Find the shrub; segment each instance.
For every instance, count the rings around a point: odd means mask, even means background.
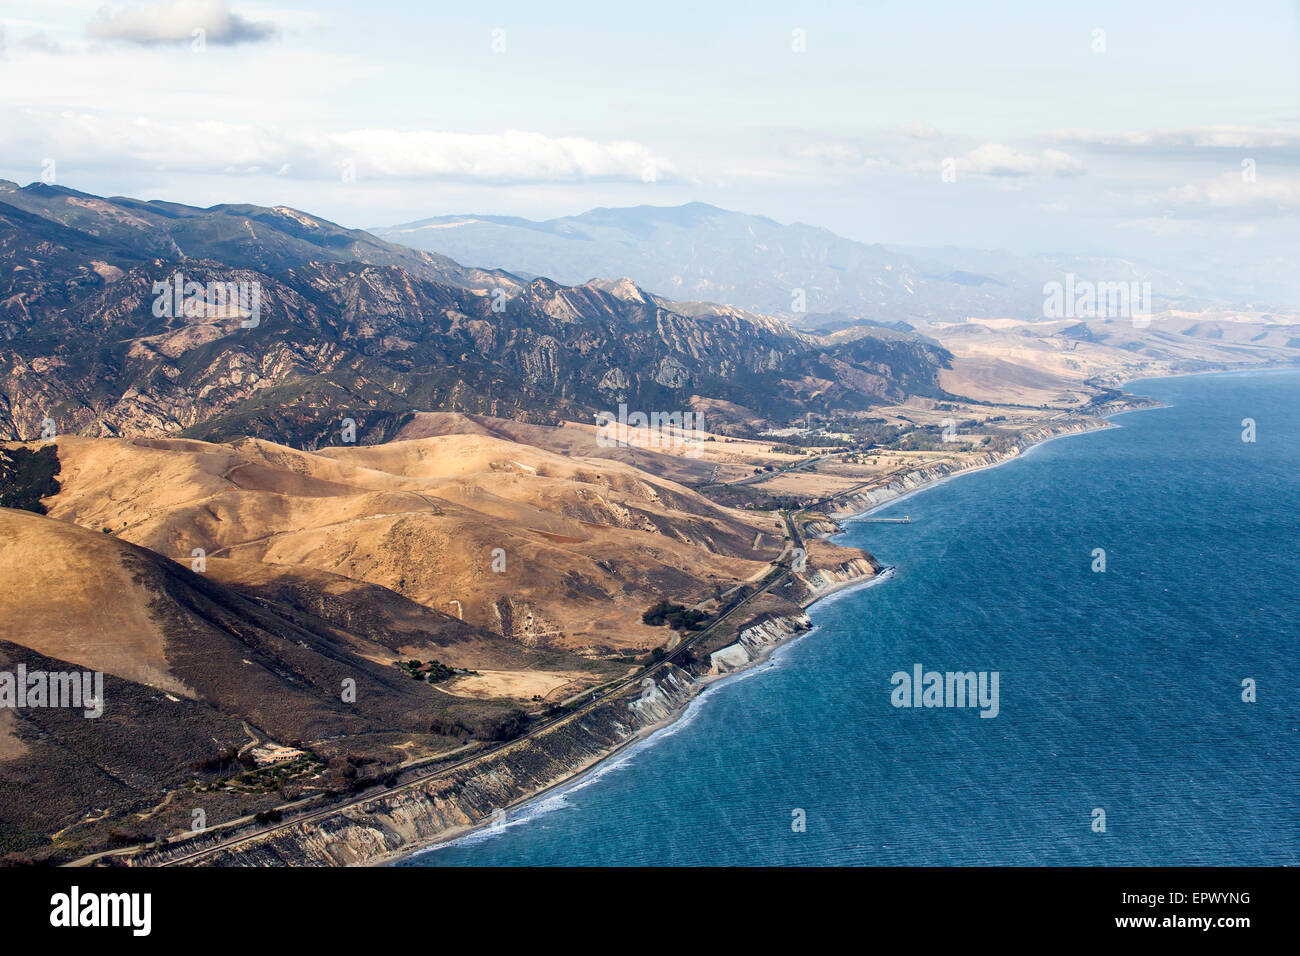
[[[29,511],[44,515],[48,511],[39,499],[57,494],[61,485],[54,476],[61,470],[56,445],[50,444],[39,447],[34,450],[21,447],[8,450],[0,450],[0,506]]]
[[[662,601],[647,610],[643,615],[643,623],[652,626],[658,626],[666,624],[673,629],[698,630],[708,618],[707,613],[666,601]]]

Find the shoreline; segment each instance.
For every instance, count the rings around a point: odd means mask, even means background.
[[[741,682],[764,671],[766,665],[772,665],[781,651],[791,648],[816,632],[819,626],[814,625],[766,648],[758,657],[736,669],[698,677],[694,679],[699,688],[678,712],[644,729],[574,776],[554,783],[504,809],[508,812],[525,808],[579,789],[599,776],[615,769],[647,747],[656,739],[689,726],[693,716],[708,698],[712,691]],[[493,824],[478,824],[417,849],[401,852],[373,861],[372,865],[390,865],[446,848],[488,829]],[[878,573],[868,577],[839,582],[821,591],[800,606],[805,609],[833,596],[847,594],[850,590],[865,589],[890,580],[896,572],[896,567],[887,566]],[[534,817],[529,817],[519,823],[530,822]],[[824,538],[839,536],[833,533]]]
[[[696,678],[699,689],[690,696],[680,711],[644,728],[574,775],[550,784],[504,808],[507,818],[502,825],[503,829],[511,825],[508,815],[512,811],[519,811],[578,790],[607,772],[611,772],[659,739],[688,726],[701,705],[708,699],[712,691],[758,674],[778,650],[796,643],[792,640],[772,646],[767,652],[744,667],[735,670]],[[390,866],[406,860],[433,853],[489,831],[494,823],[477,823],[415,849],[404,850],[375,859],[367,865]],[[517,820],[516,824],[531,822],[539,813]]]
[[[1144,375],[1129,379],[1122,380],[1120,384],[1125,386],[1144,381],[1162,381],[1172,379],[1211,376],[1248,375],[1288,372],[1300,372],[1300,365],[1260,366],[1262,367],[1217,369],[1189,372],[1177,372],[1161,375]]]
[[[506,811],[517,811],[578,789],[636,755],[628,751],[639,746],[646,747],[665,732],[688,726],[691,715],[708,696],[711,690],[758,674],[775,659],[778,652],[813,634],[819,626],[814,624],[765,649],[761,655],[735,670],[696,678],[699,688],[673,713],[645,728],[574,775],[546,786],[506,807]],[[922,482],[918,486],[849,514],[836,516],[829,508],[826,515],[841,529],[814,536],[829,541],[849,533],[843,526],[962,476],[991,469],[1024,458],[1035,449],[1056,440],[1122,426],[1110,422],[1111,418],[1126,414],[1169,407],[1153,397],[1153,404],[1123,408],[1080,422],[1088,426],[1048,434],[984,464],[955,470]],[[465,827],[417,847],[410,847],[375,860],[369,865],[387,865],[437,851],[482,831],[492,824],[480,823]],[[871,576],[838,582],[818,592],[799,605],[805,612],[824,600],[888,581],[897,573],[892,565]],[[1300,367],[1216,370],[1149,376],[1127,380],[1123,384],[1187,377],[1298,371]],[[532,822],[531,816],[519,823]]]
[[[875,570],[868,575],[846,565],[818,570],[824,583],[794,602],[798,612],[756,616],[738,627],[735,640],[718,651],[736,648],[743,661],[726,661],[726,669],[696,676],[671,664],[636,687],[615,695],[563,723],[432,778],[415,780],[368,798],[223,844],[195,847],[179,854],[166,848],[134,858],[127,865],[298,865],[389,866],[436,850],[508,821],[509,815],[578,789],[662,736],[688,725],[711,689],[761,673],[777,651],[819,629],[806,614],[818,602],[890,580],[894,573],[871,557]],[[1034,430],[1025,444],[992,454],[967,467],[933,466],[898,476],[878,487],[846,497],[849,501],[885,493],[888,497],[851,510],[856,518],[953,478],[1012,461],[1051,439],[1116,427],[1098,417],[1064,422]],[[808,537],[825,540],[845,533],[831,501],[825,515],[834,528]]]
[[[620,693],[587,712],[580,739],[570,739],[566,729],[520,740],[520,748],[484,756],[482,768],[428,780],[417,780],[315,819],[288,822],[282,827],[200,852],[200,864],[273,865],[296,864],[389,866],[450,845],[495,826],[509,826],[508,816],[576,790],[619,765],[664,734],[689,725],[697,703],[708,699],[710,690],[761,672],[780,649],[819,629],[804,613],[820,601],[889,580],[894,569],[878,567],[872,575],[855,574],[842,581],[833,577],[844,572],[842,566],[824,570],[833,580],[798,602],[799,614],[757,616],[738,628],[735,641],[721,649],[741,646],[748,659],[717,672],[696,676],[673,665],[643,682],[640,700]],[[825,517],[835,528],[808,537],[831,540],[848,532],[844,525],[957,477],[1014,461],[1052,440],[1120,426],[1108,420],[1117,415],[1167,406],[1153,399],[1150,403],[1026,430],[1027,442],[966,467],[934,466],[919,469],[844,498],[861,505],[848,512],[835,512],[834,499],[826,504]],[[495,804],[483,801],[486,780],[496,783],[498,775],[509,777],[513,797]],[[529,767],[522,780],[515,776],[521,762],[531,764],[540,760],[545,767]],[[1289,368],[1232,370],[1228,374],[1298,370]],[[527,778],[533,774],[548,781],[532,790]],[[1174,376],[1149,376],[1131,381],[1155,381]],[[165,856],[135,863],[169,862]],[[1187,376],[1224,374],[1220,372],[1195,372]]]
[[[960,477],[992,469],[1026,457],[1034,450],[1057,440],[1088,434],[1117,426],[1102,423],[1094,427],[1057,433],[1034,441],[1015,452],[988,463],[958,470],[926,482],[897,496],[873,505],[862,511],[838,518],[838,523],[845,524],[854,522]],[[1104,422],[1115,415],[1152,410],[1166,406],[1160,405],[1151,405],[1124,409],[1104,416],[1097,420]],[[828,540],[847,534],[846,530],[826,536]]]
[[[765,648],[760,655],[737,669],[693,678],[698,687],[678,710],[642,730],[572,776],[548,785],[502,809],[508,814],[579,789],[603,773],[613,770],[635,755],[633,748],[648,746],[664,733],[688,726],[691,716],[708,697],[710,691],[756,675],[772,664],[779,651],[793,646],[820,629],[811,621],[809,627]],[[846,517],[832,518],[841,530],[815,535],[819,539],[832,540],[848,533],[843,525],[962,476],[994,468],[1022,458],[1034,449],[1057,439],[1087,434],[1115,427],[1100,417],[1093,426],[1047,435],[985,464],[955,470],[927,481],[915,488]],[[391,865],[435,852],[481,833],[494,824],[487,822],[465,827],[419,846],[388,854],[370,861],[367,865]],[[898,572],[891,564],[870,576],[835,582],[799,604],[804,613],[822,601],[887,582]],[[1140,411],[1164,406],[1152,405],[1123,410]],[[518,823],[531,822],[533,816]]]
[[[1121,426],[1108,422],[1115,415],[1164,407],[1158,403],[1122,409],[1092,418],[1074,420],[1071,424],[1083,427],[1043,426],[1037,431],[1031,430],[1029,440],[1023,445],[1018,445],[1006,452],[988,452],[983,462],[951,470],[941,465],[915,469],[877,488],[868,489],[845,495],[845,501],[864,498],[877,499],[854,511],[828,511],[827,516],[836,524],[846,524],[863,518],[944,483],[951,479],[997,467],[1024,457],[1036,448],[1056,440]],[[905,489],[880,497],[882,491],[888,493],[901,484]],[[846,532],[842,531],[819,536],[829,539]],[[907,487],[908,483],[914,481],[913,487]]]

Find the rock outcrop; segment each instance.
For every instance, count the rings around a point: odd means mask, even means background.
[[[364,865],[378,863],[447,838],[474,825],[503,820],[510,807],[574,777],[680,711],[699,688],[699,682],[685,671],[668,663],[647,683],[560,720],[543,731],[470,760],[437,777],[403,783],[374,796],[340,808],[308,814],[300,820],[189,862],[199,865]],[[131,858],[131,865],[157,865],[204,849],[201,838]],[[222,836],[215,833],[208,843],[215,846]]]
[[[807,603],[843,586],[876,575],[883,567],[871,557],[856,557],[834,566],[817,569],[803,576],[808,595]]]
[[[129,865],[155,865],[170,862],[210,865],[367,865],[380,863],[447,839],[477,825],[503,822],[511,807],[578,776],[623,747],[679,716],[692,698],[717,675],[741,669],[765,658],[775,647],[812,627],[806,614],[767,615],[741,629],[737,643],[714,654],[711,671],[699,678],[671,662],[624,693],[563,718],[539,733],[465,762],[436,777],[403,782],[373,797],[333,810],[325,809],[233,845],[217,846],[226,833],[156,849],[129,859]],[[214,848],[207,855],[191,859],[191,855],[207,848]]]
[[[881,486],[857,492],[836,500],[831,514],[832,518],[841,519],[863,513],[925,486],[954,475],[990,466],[1015,457],[1031,446],[1051,438],[1114,426],[1101,418],[1080,418],[1024,432],[1019,443],[1003,451],[990,452],[965,458],[959,462],[946,462],[909,472]]]
[[[718,674],[739,670],[765,658],[776,646],[811,627],[811,622],[805,614],[799,614],[794,616],[774,616],[753,624],[741,630],[737,642],[712,653],[710,657],[711,673]]]

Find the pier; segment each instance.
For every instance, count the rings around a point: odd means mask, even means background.
[[[910,523],[910,516],[906,515],[899,518],[875,517],[864,517],[855,520],[862,522],[883,523]]]

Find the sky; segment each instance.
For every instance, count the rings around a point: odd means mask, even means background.
[[[705,202],[786,222],[803,221],[865,242],[1129,256],[1169,266],[1263,267],[1300,258],[1300,2],[1058,3],[859,2],[451,3],[262,3],[240,0],[160,0],[103,4],[102,0],[0,0],[0,177],[24,184],[43,179],[88,192],[209,205],[228,201],[293,206],[351,227],[383,226],[436,215],[472,213],[550,218],[601,206]]]

